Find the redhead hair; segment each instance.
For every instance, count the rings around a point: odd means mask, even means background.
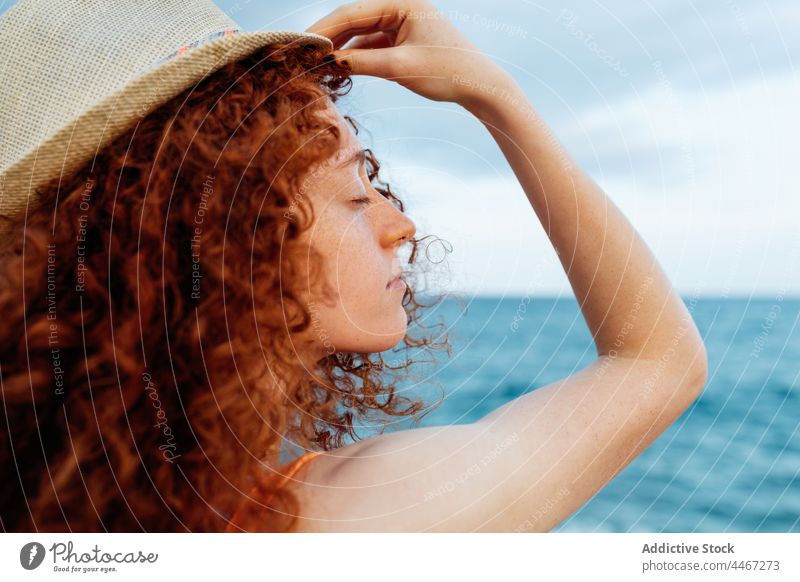
[[[0,381],[2,389],[0,468],[5,479],[0,499],[0,520],[5,531],[223,531],[243,497],[257,481],[272,501],[252,516],[252,531],[290,531],[298,512],[297,499],[286,489],[273,489],[255,477],[278,465],[284,440],[306,449],[329,450],[342,445],[346,436],[360,439],[353,422],[367,416],[388,419],[422,412],[423,402],[401,396],[386,372],[409,368],[408,349],[449,347],[446,336],[433,341],[416,321],[421,305],[415,297],[413,277],[403,299],[409,322],[403,357],[387,365],[380,354],[330,353],[321,363],[322,374],[313,377],[299,364],[290,338],[314,324],[297,292],[309,279],[321,276],[318,262],[302,268],[293,258],[300,249],[298,236],[313,223],[313,211],[301,193],[303,175],[340,148],[338,131],[319,115],[325,106],[349,90],[349,71],[315,49],[274,45],[221,69],[153,111],[74,174],[48,184],[37,193],[40,203],[22,224],[12,224],[0,267]],[[378,177],[378,162],[370,155],[370,178],[383,195],[403,211],[403,204]],[[412,242],[411,263],[416,262],[418,238]]]

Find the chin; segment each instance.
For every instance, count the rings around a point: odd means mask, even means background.
[[[382,352],[393,348],[403,341],[406,331],[406,323],[405,316],[400,325],[387,326],[383,329],[369,333],[364,333],[362,329],[357,340],[352,342],[342,342],[340,351],[368,353],[373,353]]]
[[[380,352],[388,350],[393,348],[402,342],[405,335],[405,331],[401,334],[397,334],[390,336],[384,336],[377,341],[373,349],[368,351],[375,352]]]

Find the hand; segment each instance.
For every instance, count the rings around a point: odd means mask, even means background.
[[[447,101],[464,105],[497,94],[512,81],[510,76],[464,37],[452,23],[427,0],[364,0],[343,5],[311,26],[308,31],[329,37],[334,45],[334,58],[346,61],[354,74],[370,75],[392,80],[422,96],[437,101]]]

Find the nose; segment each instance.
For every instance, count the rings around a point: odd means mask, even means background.
[[[381,237],[381,242],[384,246],[392,248],[397,247],[412,239],[416,233],[416,228],[415,224],[411,218],[392,204],[389,200],[385,200],[384,205],[388,210]]]

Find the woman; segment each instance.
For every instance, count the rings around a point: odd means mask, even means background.
[[[337,60],[345,62],[353,73],[388,78],[429,99],[458,103],[482,121],[503,152],[558,253],[595,342],[598,357],[590,366],[567,378],[515,399],[472,424],[418,429],[375,437],[322,455],[307,463],[295,484],[303,509],[295,531],[546,531],[563,521],[636,457],[696,399],[706,381],[707,357],[700,335],[684,305],[644,242],[606,195],[562,150],[515,81],[474,47],[426,0],[375,0],[346,4],[308,29],[333,39]]]
[[[547,531],[568,516],[643,450],[696,398],[706,379],[705,350],[688,313],[644,243],[602,191],[561,150],[511,77],[482,55],[426,1],[373,1],[346,4],[308,29],[333,40],[335,63],[323,51],[277,46],[230,64],[154,111],[69,178],[52,182],[39,193],[41,207],[13,228],[3,265],[0,305],[6,321],[0,345],[5,413],[2,430],[10,439],[0,458],[5,473],[19,478],[3,492],[2,517],[6,530],[135,531]],[[484,123],[504,153],[559,254],[597,345],[598,360],[578,373],[512,401],[473,424],[415,429],[377,436],[342,446],[358,420],[377,410],[387,417],[416,414],[424,403],[402,399],[385,379],[380,352],[398,345],[442,347],[429,338],[408,336],[418,305],[396,254],[406,242],[416,249],[415,227],[390,189],[377,182],[377,164],[333,105],[351,73],[394,79],[424,97],[461,104]],[[311,451],[276,469],[285,442]]]

